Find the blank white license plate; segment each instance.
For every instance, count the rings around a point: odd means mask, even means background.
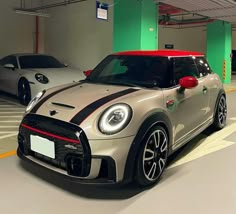
[[[49,140],[38,136],[32,135],[31,134],[30,139],[31,150],[48,157],[55,159],[55,146],[54,142],[53,142]]]

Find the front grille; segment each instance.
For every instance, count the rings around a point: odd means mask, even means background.
[[[26,115],[21,124],[18,137],[19,147],[25,155],[30,155],[47,163],[57,167],[63,169],[67,170],[68,174],[83,177],[87,177],[90,171],[91,159],[91,153],[87,138],[85,134],[81,128],[73,124],[39,115],[29,114]],[[36,135],[47,139],[54,142],[55,146],[55,159],[48,157],[38,153],[31,150],[30,141],[30,135]]]

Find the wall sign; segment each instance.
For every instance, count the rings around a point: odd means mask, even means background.
[[[98,1],[96,1],[96,15],[97,19],[108,20],[108,9],[109,5],[107,3],[103,3]]]
[[[174,44],[165,44],[165,49],[174,49]]]

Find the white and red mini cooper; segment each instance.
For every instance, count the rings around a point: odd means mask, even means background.
[[[78,83],[66,85],[40,92],[30,103],[20,126],[18,140],[19,144],[18,151],[19,157],[36,165],[40,165],[75,181],[87,183],[115,183],[135,181],[142,186],[150,185],[158,181],[165,168],[168,156],[211,125],[218,129],[224,128],[226,122],[227,111],[225,91],[218,75],[212,71],[203,55],[198,52],[159,50],[157,51],[133,51],[117,53],[107,56],[90,74],[85,80]]]

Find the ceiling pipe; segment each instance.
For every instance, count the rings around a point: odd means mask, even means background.
[[[166,26],[175,25],[184,25],[199,24],[205,24],[210,23],[214,21],[213,19],[209,19],[205,21],[197,21],[199,20],[194,21],[184,22],[180,20],[179,22],[160,22],[159,20],[159,24],[162,25],[168,25]]]
[[[36,26],[35,24],[36,29],[35,38],[35,53],[38,54],[39,52],[39,18],[40,17],[36,16]]]
[[[34,11],[46,9],[57,7],[61,6],[65,6],[71,4],[82,2],[86,1],[88,0],[64,0],[66,1],[50,4],[41,6],[32,8],[27,8]]]
[[[188,26],[184,25],[185,26],[181,25],[166,25],[162,27],[164,28],[177,29],[177,30],[181,29],[196,28],[201,28],[206,27],[206,25],[200,24],[199,25],[195,24],[196,25],[186,25]]]
[[[160,13],[159,20],[159,24],[162,25],[184,25],[197,24],[201,24],[208,23],[214,21],[213,19],[208,17],[196,14],[167,4],[161,3],[159,3],[159,15]],[[202,18],[185,18],[184,20],[184,16],[190,16],[188,15],[199,16]],[[182,17],[182,19],[176,19],[172,17]]]
[[[48,18],[50,17],[50,15],[45,13],[42,13],[34,11],[22,9],[15,9],[15,13],[20,14],[27,15],[36,16]]]

